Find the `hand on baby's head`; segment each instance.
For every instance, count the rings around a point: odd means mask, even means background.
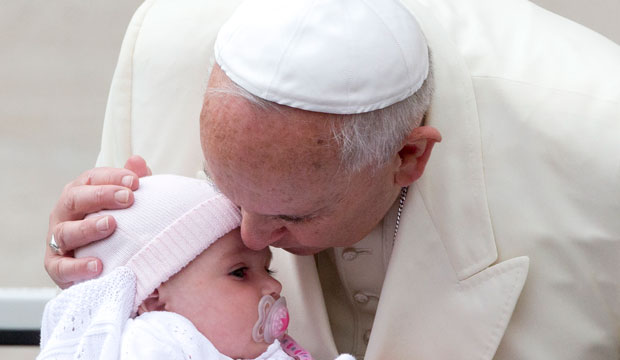
[[[178,313],[191,321],[197,329],[222,353],[231,357],[253,358],[267,350],[268,343],[254,340],[252,334],[259,317],[259,303],[263,297],[269,296],[276,300],[280,298],[281,284],[270,275],[271,251],[267,248],[257,251],[247,248],[242,242],[239,229],[241,217],[237,207],[205,181],[171,175],[160,175],[142,178],[140,188],[134,193],[135,201],[132,207],[120,210],[104,211],[94,215],[109,214],[115,217],[117,224],[115,233],[104,241],[94,243],[76,251],[76,257],[94,256],[100,258],[104,266],[102,277],[121,266],[129,268],[136,276],[137,285],[134,303],[134,312],[140,307],[140,312],[163,310]],[[268,329],[265,340],[273,341],[273,337],[284,332]],[[264,330],[265,326],[257,325],[258,329]]]

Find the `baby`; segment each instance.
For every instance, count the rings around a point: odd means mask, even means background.
[[[140,189],[135,192],[135,204],[127,209],[100,212],[93,215],[114,214],[118,227],[112,237],[75,251],[76,257],[94,256],[102,260],[104,267],[102,275],[97,279],[78,284],[64,291],[46,305],[42,323],[40,359],[245,359],[311,359],[310,355],[285,333],[289,320],[285,299],[280,296],[281,284],[270,275],[271,253],[269,249],[254,251],[244,246],[239,233],[240,213],[238,208],[204,181],[171,175],[160,175],[141,179]],[[338,359],[353,359],[346,354]]]

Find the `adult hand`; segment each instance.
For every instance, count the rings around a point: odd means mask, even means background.
[[[133,202],[133,191],[139,187],[139,177],[150,175],[151,173],[144,160],[138,156],[133,156],[127,160],[124,169],[112,168],[96,168],[86,171],[76,179],[65,186],[59,199],[50,215],[48,232],[46,240],[46,251],[44,261],[45,269],[56,284],[62,288],[67,288],[75,282],[90,279],[99,275],[102,270],[102,262],[96,258],[88,258],[74,259],[72,250],[90,243],[107,237],[116,229],[116,222],[112,216],[95,217],[84,219],[85,215],[104,209],[119,209],[129,207]],[[50,248],[49,244],[52,234],[61,251],[57,252]]]

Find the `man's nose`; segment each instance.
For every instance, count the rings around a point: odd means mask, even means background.
[[[279,221],[259,215],[253,214],[242,209],[241,212],[242,216],[241,225],[241,236],[244,243],[248,248],[255,250],[260,250],[275,242],[283,237],[287,230]]]

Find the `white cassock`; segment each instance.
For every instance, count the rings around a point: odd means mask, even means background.
[[[426,123],[439,129],[444,140],[436,146],[424,176],[409,189],[398,234],[376,297],[369,296],[376,313],[372,330],[363,328],[364,309],[354,296],[367,290],[353,287],[361,279],[373,277],[377,256],[359,256],[350,261],[370,270],[345,273],[343,295],[351,298],[343,321],[353,319],[353,333],[338,330],[339,317],[325,305],[333,302],[331,291],[323,293],[314,257],[297,257],[277,251],[274,258],[291,312],[291,334],[318,359],[334,358],[338,354],[336,343],[366,348],[366,359],[620,359],[620,47],[599,35],[523,0],[403,1],[420,22],[432,51],[436,88],[431,112]],[[135,15],[127,31],[111,89],[98,165],[121,166],[131,154],[143,155],[154,172],[204,176],[198,123],[216,32],[240,1],[178,0],[147,0]],[[370,236],[391,244],[394,212]],[[332,256],[342,276],[342,260]],[[335,249],[333,254],[342,255],[343,249]]]

